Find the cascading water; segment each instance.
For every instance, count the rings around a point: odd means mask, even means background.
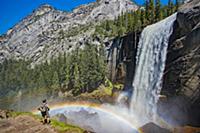
[[[165,63],[169,38],[172,32],[173,26],[173,24],[176,18],[176,14],[173,14],[173,15],[155,24],[149,26],[144,29],[141,35],[138,48],[137,57],[136,67],[136,71],[133,83],[134,91],[133,95],[132,96],[130,107],[133,112],[138,114],[141,117],[146,117],[148,120],[155,121],[156,106],[159,96],[161,90],[162,78],[165,66]]]
[[[176,18],[176,14],[175,14],[153,25],[149,26],[143,30],[139,43],[137,56],[136,71],[133,83],[133,92],[123,92],[119,97],[116,105],[105,104],[101,105],[101,108],[110,111],[126,120],[129,123],[131,123],[131,126],[124,125],[121,121],[117,122],[115,117],[111,116],[108,117],[97,110],[92,110],[93,114],[95,114],[95,118],[91,117],[89,119],[88,113],[84,112],[90,112],[92,108],[85,108],[83,112],[76,113],[73,115],[74,110],[65,107],[65,105],[63,109],[54,110],[56,111],[50,115],[62,113],[67,117],[66,111],[71,112],[69,116],[71,117],[73,121],[77,122],[76,124],[80,126],[88,126],[92,127],[95,132],[100,133],[108,132],[113,133],[121,132],[119,133],[138,132],[133,129],[140,127],[147,122],[152,121],[160,125],[160,123],[155,121],[154,117],[149,117],[154,115],[152,114],[156,114],[156,104],[159,97],[161,87],[163,72],[165,67],[165,63],[166,57],[169,38],[172,32],[173,24]],[[131,98],[130,104],[130,108],[127,108],[127,101]],[[102,124],[99,120],[100,117],[102,120]],[[84,116],[86,113],[87,121]],[[96,114],[99,118],[97,120]],[[75,107],[75,111],[76,109],[79,107]],[[117,47],[114,48],[117,50]],[[130,96],[132,93],[132,97]],[[76,117],[79,116],[79,118]]]

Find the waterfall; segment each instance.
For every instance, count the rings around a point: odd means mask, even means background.
[[[135,76],[133,81],[134,93],[133,93],[130,105],[131,111],[133,111],[137,113],[140,117],[144,117],[147,116],[148,120],[154,121],[155,119],[154,115],[156,112],[156,104],[158,100],[160,94],[162,81],[162,78],[165,66],[165,63],[167,51],[169,39],[173,29],[173,22],[174,22],[176,18],[176,14],[174,14],[169,17],[159,22],[152,25],[146,27],[143,31],[140,38],[138,48],[137,54],[136,71]]]

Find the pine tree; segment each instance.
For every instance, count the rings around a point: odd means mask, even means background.
[[[45,79],[44,75],[42,71],[41,70],[38,76],[37,74],[37,76],[36,85],[37,83],[36,87],[39,88],[45,87],[46,83],[45,84]]]
[[[133,19],[132,14],[134,13],[128,13],[128,26],[127,31],[130,32],[134,30],[133,27]]]
[[[126,30],[127,32],[128,30],[128,22],[129,24],[128,19],[128,13],[129,15],[128,11],[126,14],[125,12],[124,19],[124,26]]]
[[[144,9],[141,9],[140,19],[141,21],[141,23],[142,29],[146,24],[145,12]]]
[[[67,63],[65,69],[65,79],[64,84],[66,90],[67,88],[67,90],[71,88],[68,88],[68,85],[70,81],[70,65],[71,64]],[[69,60],[70,60],[70,59],[69,58]]]
[[[133,23],[134,27],[134,31],[136,32],[141,28],[139,28],[141,23],[139,22],[141,22],[139,16],[140,18],[139,11],[140,10],[138,10],[134,12],[134,19]]]
[[[103,80],[107,72],[106,69],[106,65],[107,67],[106,62],[106,54],[104,45],[100,45],[98,53],[99,53],[99,55],[98,59],[99,63],[98,68],[99,66],[99,71],[102,77],[101,77]]]
[[[50,62],[47,61],[38,65],[34,66],[34,68],[30,68],[30,64],[31,62],[23,60],[6,60],[0,64],[0,94],[7,94],[11,92],[13,94],[19,90],[24,90],[28,88],[28,90],[35,90],[43,92],[51,93],[55,89],[64,89],[68,88],[67,92],[70,90],[76,95],[87,91],[92,92],[101,82],[102,84],[105,77],[106,72],[105,61],[104,48],[100,48],[95,45],[87,45],[81,50],[77,49],[71,52],[70,56],[65,54],[64,55],[60,54],[56,59],[51,58]],[[63,74],[64,76],[64,81],[63,78]]]
[[[56,72],[54,72],[52,79],[52,84],[54,88],[54,89],[58,87],[59,87],[59,80],[58,73]]]
[[[105,29],[107,32],[110,31],[111,27],[110,29],[110,24],[108,20],[106,20],[105,25]]]
[[[72,92],[74,95],[78,95],[76,94],[80,93],[81,86],[80,81],[80,77],[79,73],[80,75],[78,65],[76,62],[73,67],[75,67],[73,69],[74,75],[73,73],[74,76],[73,81],[74,79],[73,84],[74,84],[73,87],[74,87]]]
[[[170,16],[173,12],[174,4],[173,6],[173,1],[172,0],[168,0],[167,14],[167,16]]]
[[[123,35],[125,30],[124,25],[124,17],[123,12],[120,17],[119,15],[118,22],[118,28],[119,26],[118,31],[118,36],[122,36]]]
[[[155,13],[154,0],[150,0],[149,3],[149,19],[150,23],[153,23],[155,19]]]
[[[175,5],[175,11],[178,11],[178,9],[180,5],[180,0],[176,0]]]
[[[156,0],[155,14],[155,20],[158,21],[162,19],[162,13],[161,8],[161,4],[160,0]]]
[[[147,20],[147,23],[150,23],[148,22],[149,20],[150,15],[149,12],[150,14],[149,7],[149,0],[145,0],[145,16]]]
[[[52,84],[52,78],[51,80],[52,75],[51,77],[49,70],[49,65],[48,61],[44,61],[46,62],[42,65],[42,73],[45,83],[45,87],[50,88]]]

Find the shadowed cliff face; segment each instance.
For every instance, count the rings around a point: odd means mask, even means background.
[[[125,88],[129,89],[132,85],[133,77],[135,72],[136,54],[137,50],[137,46],[139,39],[140,33],[134,34],[136,33],[132,33],[120,38],[115,38],[112,42],[110,47],[108,50],[108,63],[109,77],[112,81],[117,82],[123,83],[125,84]]]
[[[200,125],[200,113],[199,115],[200,107],[200,48],[200,0],[195,0],[182,6],[178,12],[176,21],[174,25],[174,31],[170,39],[168,50],[166,65],[165,73],[163,79],[163,85],[162,94],[167,96],[167,98],[161,100],[160,105],[160,112],[164,117],[171,116],[171,118],[168,118],[170,122],[174,122],[179,124],[183,124]]]

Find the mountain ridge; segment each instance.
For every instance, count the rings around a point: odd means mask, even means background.
[[[128,0],[114,0],[110,1],[104,0],[99,1],[88,4],[79,6],[70,12],[61,11],[47,4],[42,5],[38,8],[34,10],[31,14],[26,17],[7,32],[6,35],[0,37],[0,62],[6,59],[14,58],[15,59],[22,59],[31,60],[34,64],[38,64],[46,60],[49,60],[53,55],[57,56],[59,52],[60,53],[69,52],[80,44],[84,44],[87,42],[93,40],[90,38],[94,30],[94,25],[98,24],[100,21],[109,20],[113,20],[123,12],[130,11],[135,11],[138,7],[132,1]],[[98,43],[100,42],[92,41],[92,43]]]

